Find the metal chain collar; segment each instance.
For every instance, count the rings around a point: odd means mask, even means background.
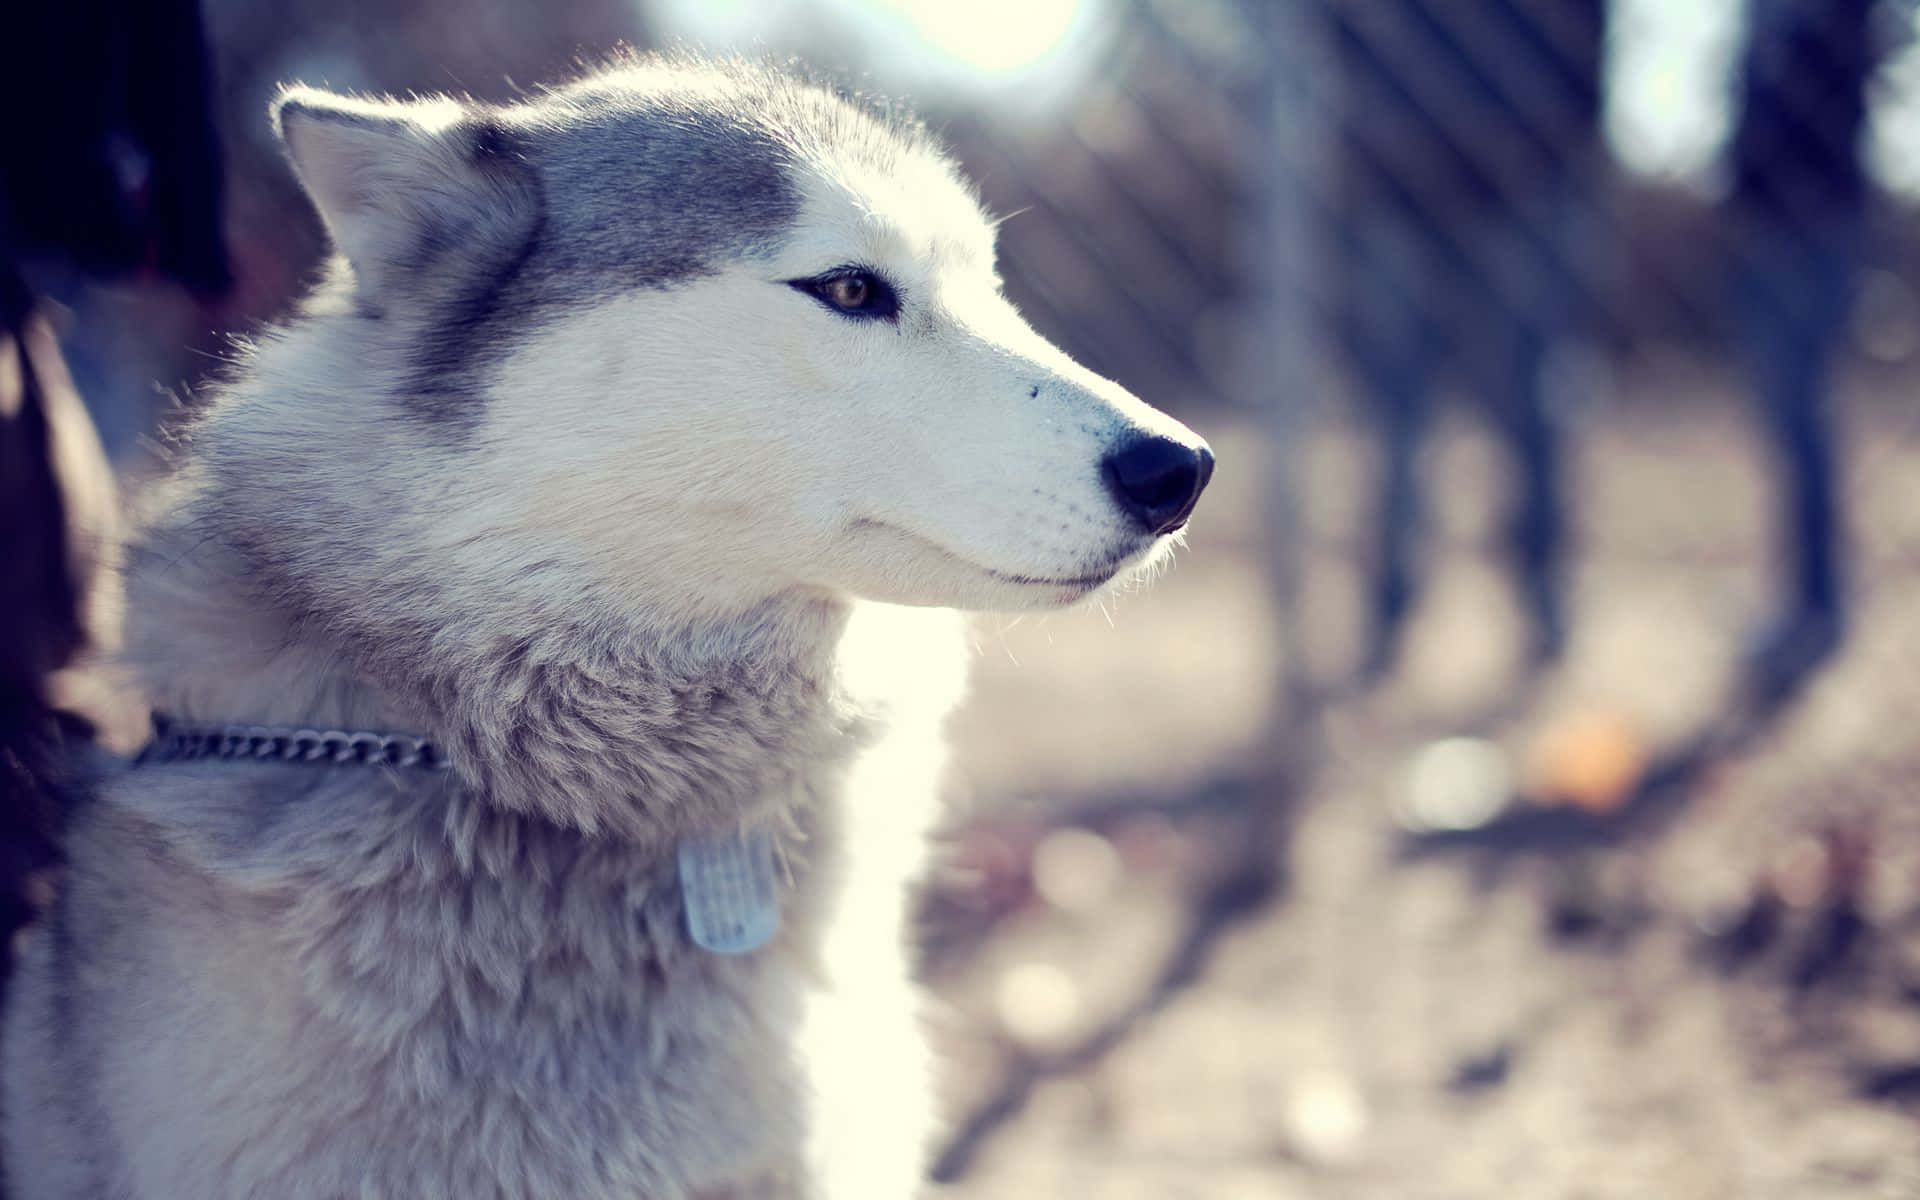
[[[415,735],[246,725],[189,725],[155,714],[153,737],[134,760],[136,765],[180,762],[204,759],[402,767],[444,770],[451,766],[445,752],[429,740]]]
[[[772,839],[764,831],[695,839],[681,845],[677,859],[680,894],[690,940],[709,952],[726,955],[747,954],[765,945],[779,930],[782,918]],[[186,725],[154,713],[152,739],[133,761],[135,766],[201,760],[310,763],[448,770],[449,759],[435,743],[416,735],[244,725]]]

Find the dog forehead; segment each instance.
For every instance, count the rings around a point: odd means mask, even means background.
[[[662,285],[713,268],[721,259],[772,255],[797,236],[816,236],[828,228],[863,245],[892,241],[917,253],[991,260],[992,232],[954,166],[916,125],[848,101],[822,88],[768,70],[654,61],[588,78],[523,114],[547,181],[551,246],[581,267],[616,265],[634,281]]]
[[[797,249],[827,253],[867,254],[882,260],[903,254],[931,267],[990,268],[993,261],[993,228],[950,159],[916,146],[883,162],[831,156],[805,160],[796,170],[806,219],[796,235]]]
[[[718,112],[662,99],[572,105],[531,121],[523,144],[544,181],[544,258],[553,271],[613,272],[631,284],[662,286],[709,269],[717,260],[745,254],[776,241],[797,216],[801,197],[781,164],[783,148],[769,130],[728,120]]]

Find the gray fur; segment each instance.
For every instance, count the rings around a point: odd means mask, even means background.
[[[451,774],[282,764],[178,763],[119,774],[74,822],[68,883],[50,919],[28,937],[5,1022],[0,1139],[11,1200],[596,1197],[900,1200],[916,1190],[929,1109],[901,938],[903,904],[932,812],[941,718],[959,692],[961,642],[951,612],[866,605],[871,589],[938,605],[977,595],[1037,607],[1087,593],[989,570],[811,491],[842,449],[723,420],[735,396],[686,394],[702,373],[752,359],[731,378],[772,414],[798,394],[827,396],[857,427],[893,418],[808,358],[826,344],[936,382],[964,373],[944,411],[1035,400],[1032,378],[1120,429],[1153,419],[1145,406],[1046,348],[981,281],[988,229],[952,171],[915,130],[773,74],[639,63],[509,108],[373,105],[296,91],[278,113],[297,166],[348,260],[298,319],[263,337],[203,421],[130,554],[128,668],[156,707],[183,720],[415,731],[448,748]],[[906,267],[959,271],[972,325],[923,305],[918,331],[875,337],[745,266],[798,245],[802,161],[912,181],[949,222]],[[1080,524],[1038,537],[994,508],[1007,488],[972,484],[973,459],[943,465],[959,483],[926,502],[939,514],[978,491],[977,556],[1046,579],[1123,534],[1087,462],[1103,436],[1037,407],[1034,435],[985,422],[1057,479],[1048,493]],[[672,859],[683,839],[746,826],[774,836],[783,870],[782,933],[752,955],[717,957],[689,946]],[[733,329],[723,351],[655,337],[640,357],[581,357],[699,299],[771,312],[784,341]],[[537,398],[496,385],[512,369],[589,425],[610,414],[621,457],[601,462],[589,434],[548,428]],[[818,521],[728,501],[720,475],[780,478]],[[611,408],[648,381],[596,372],[660,370],[684,382],[640,408]],[[646,462],[658,419],[680,437],[671,461]],[[539,350],[557,330],[594,339],[588,350]],[[828,256],[847,221],[814,220]],[[1135,564],[1166,542],[1125,534]],[[853,583],[819,582],[826,558]],[[677,470],[665,493],[639,485]],[[996,451],[976,471],[1011,470]]]
[[[7,1054],[31,1073],[10,1080],[8,1164],[15,1195],[136,1196],[673,1196],[784,1163],[806,1098],[790,1050],[809,961],[794,945],[735,962],[687,947],[670,865],[631,846],[504,813],[467,790],[343,769],[234,766],[170,770],[90,811],[78,829],[67,901],[27,954]],[[791,920],[804,921],[820,871],[803,860]],[[137,1161],[143,1177],[132,1187],[114,1177]]]

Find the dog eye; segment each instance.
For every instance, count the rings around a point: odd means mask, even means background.
[[[835,311],[853,317],[867,319],[892,319],[897,315],[899,306],[896,293],[888,283],[874,272],[856,268],[843,268],[817,277],[789,281],[790,285],[813,296]]]

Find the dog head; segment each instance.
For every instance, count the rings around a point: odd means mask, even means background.
[[[383,446],[434,447],[437,539],[447,545],[540,546],[583,586],[662,614],[742,610],[796,588],[910,604],[1005,610],[1070,603],[1161,554],[1187,519],[1212,470],[1212,453],[1193,432],[1076,364],[1031,330],[1000,292],[991,225],[956,170],[918,127],[805,84],[749,68],[637,61],[515,106],[354,100],[300,87],[283,95],[276,115],[295,168],[352,271],[348,301],[330,316],[336,365],[382,372],[380,433],[366,439],[370,475]]]

